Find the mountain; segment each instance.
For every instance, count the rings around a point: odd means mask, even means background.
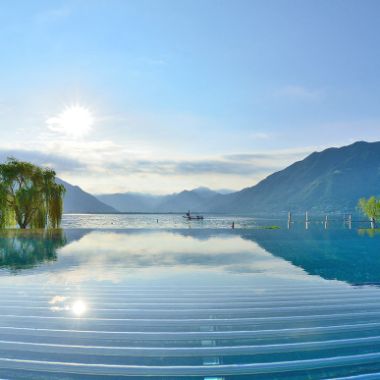
[[[179,193],[174,194],[170,195],[164,196],[160,203],[157,207],[157,211],[162,212],[183,212],[188,210],[195,211],[205,211],[205,206],[209,200],[214,198],[214,197],[219,194],[207,188],[201,187],[196,189],[190,190],[185,190]]]
[[[162,196],[156,196],[147,194],[139,193],[116,193],[114,194],[108,194],[96,195],[97,199],[106,204],[114,208],[120,212],[154,212],[161,200]]]
[[[374,195],[380,195],[380,142],[369,143],[361,141],[341,148],[330,148],[320,152],[314,152],[304,159],[293,164],[286,168],[267,177],[256,185],[231,194],[220,196],[214,199],[208,207],[208,211],[229,212],[266,212],[299,211],[351,211],[355,209],[359,198]]]
[[[374,195],[380,195],[380,142],[369,143],[363,141],[339,148],[330,148],[320,152],[314,152],[304,159],[293,164],[282,170],[272,174],[254,186],[232,193],[217,192],[204,187],[163,196],[129,193],[98,195],[98,200],[76,187],[66,184],[68,191],[65,209],[75,212],[114,212],[115,210],[123,212],[184,212],[188,210],[196,212],[243,213],[276,213],[289,211],[296,212],[303,212],[307,210],[312,212],[355,211],[359,198]]]
[[[74,186],[66,182],[61,179],[57,178],[56,182],[64,185],[66,189],[64,200],[64,213],[112,213],[117,211],[111,206],[105,204],[92,195],[84,191],[78,186]]]
[[[188,210],[197,211],[204,211],[208,202],[216,196],[221,194],[204,187],[200,187],[192,190],[185,190],[181,192],[168,195],[159,195],[155,196],[146,194],[130,193],[106,194],[96,196],[99,200],[109,205],[122,212],[184,212]]]

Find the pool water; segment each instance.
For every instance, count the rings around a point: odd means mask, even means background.
[[[340,228],[324,229],[319,225],[306,230],[300,227],[276,230],[190,228],[182,229],[67,229],[50,232],[26,231],[3,231],[0,235],[0,377],[7,379],[105,379],[134,378],[226,380],[238,379],[376,379],[380,377],[380,235]]]

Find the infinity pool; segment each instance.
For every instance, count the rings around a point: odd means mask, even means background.
[[[73,229],[51,232],[33,232],[7,231],[0,234],[0,377],[7,379],[42,379],[137,378],[225,380],[234,379],[380,379],[380,266],[380,236],[343,229],[325,230],[315,227],[310,229],[277,230],[149,229],[129,230]]]

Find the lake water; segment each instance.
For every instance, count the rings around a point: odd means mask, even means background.
[[[241,218],[244,228],[230,229],[227,222],[218,221],[220,228],[209,228],[206,220],[201,228],[193,225],[180,228],[180,219],[176,228],[164,228],[172,216],[159,216],[159,228],[153,228],[154,221],[145,221],[141,227],[136,221],[141,215],[132,220],[135,228],[112,228],[116,216],[65,216],[64,226],[79,226],[92,228],[67,228],[56,232],[6,231],[0,232],[0,283],[1,291],[0,322],[0,377],[7,379],[107,379],[132,378],[227,380],[236,379],[380,379],[380,235],[346,228],[337,222],[327,228],[316,222],[306,230],[302,224],[295,224],[291,229],[267,230],[248,228],[260,224],[257,219]]]
[[[177,214],[67,214],[63,216],[62,228],[105,228],[122,229],[139,228],[169,229],[197,228],[231,228],[233,221],[237,228],[250,228],[267,223],[273,224],[286,221],[286,217],[280,218],[276,217],[270,218],[257,218],[246,216],[214,215],[206,215],[205,220],[195,221],[189,221],[183,218],[183,215]]]
[[[210,228],[221,229],[230,228],[233,222],[236,228],[248,229],[255,228],[262,226],[271,226],[276,225],[287,229],[287,215],[263,217],[240,215],[236,216],[215,214],[205,214],[205,219],[200,221],[189,221],[183,218],[183,215],[177,214],[65,214],[62,223],[62,228],[97,228],[126,229],[135,228],[139,229],[143,228],[164,229]],[[345,215],[333,215],[328,218],[329,227],[338,228],[344,227]],[[311,215],[309,218],[310,222],[309,227],[317,226],[317,228],[324,225],[325,216],[317,215]],[[363,216],[354,216],[354,227],[369,227],[369,222],[363,220]],[[293,220],[297,226],[301,225],[304,226],[304,215],[294,215]]]

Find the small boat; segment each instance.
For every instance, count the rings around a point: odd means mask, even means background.
[[[190,211],[189,211],[182,217],[188,220],[202,220],[205,218],[201,215],[191,215]]]

